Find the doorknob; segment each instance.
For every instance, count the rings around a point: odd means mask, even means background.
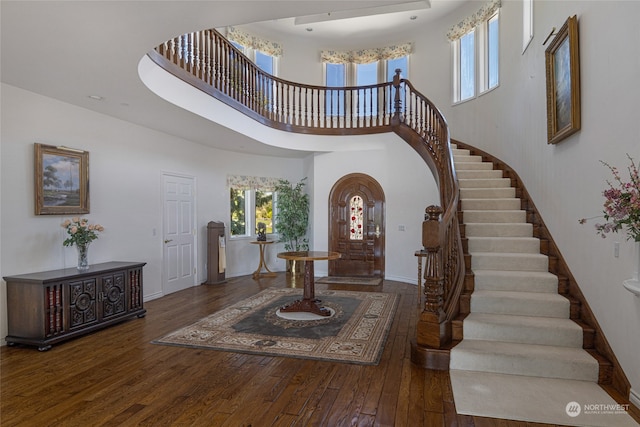
[[[164,240],[164,242],[165,244],[170,242],[173,240],[171,239],[166,239],[168,240]]]
[[[375,234],[376,238],[379,238],[381,233],[380,230],[380,226],[378,225],[376,225],[376,229]]]

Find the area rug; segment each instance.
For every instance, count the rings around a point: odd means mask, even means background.
[[[379,277],[354,277],[330,276],[326,276],[315,280],[315,283],[332,284],[360,285],[369,286],[377,286],[382,283],[383,279]]]
[[[279,317],[276,313],[279,308],[302,297],[302,289],[270,288],[154,341],[152,343],[245,353],[311,359],[369,365],[378,365],[396,309],[398,294],[371,292],[316,290],[315,297],[321,301],[321,305],[329,308],[334,312],[333,316],[314,320],[289,320]]]

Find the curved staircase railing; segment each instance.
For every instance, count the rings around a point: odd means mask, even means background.
[[[440,206],[431,206],[426,209],[420,255],[425,258],[424,280],[425,284],[412,355],[414,361],[430,367],[448,369],[448,356],[440,357],[451,341],[451,323],[458,313],[465,272],[464,258],[457,215],[459,193],[451,149],[448,125],[439,110],[406,79],[401,79],[398,69],[392,82],[356,87],[326,87],[301,84],[280,79],[262,71],[216,30],[211,29],[178,36],[157,47],[148,55],[156,64],[172,74],[265,125],[273,128],[291,132],[326,135],[350,135],[394,132],[411,145],[427,164],[436,179],[440,194]]]

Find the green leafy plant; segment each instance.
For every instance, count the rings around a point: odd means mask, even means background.
[[[299,251],[308,250],[309,246],[306,236],[308,227],[309,217],[309,196],[304,191],[305,182],[306,178],[304,178],[294,186],[287,180],[281,179],[275,187],[275,191],[277,195],[277,210],[275,220],[276,226],[276,230],[279,236],[279,242],[285,243],[284,247],[286,251]]]

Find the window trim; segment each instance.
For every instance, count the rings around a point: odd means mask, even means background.
[[[255,239],[257,235],[256,208],[255,201],[257,189],[252,188],[244,189],[245,197],[244,199],[245,203],[245,234],[233,235],[231,229],[231,208],[229,203],[229,238],[232,240],[251,239]],[[277,211],[277,193],[272,190],[272,216],[274,219]],[[268,233],[266,237],[277,240],[277,231],[274,229],[273,233]]]
[[[483,21],[460,37],[451,42],[452,62],[452,105],[458,105],[470,101],[494,90],[500,86],[500,65],[501,61],[500,48],[500,9],[498,9]],[[461,100],[461,61],[460,57],[461,53],[461,40],[471,32],[475,32],[474,39],[474,92],[473,96]],[[489,45],[489,22],[496,20],[498,28],[497,63],[497,83],[493,86],[489,87],[489,66],[490,60],[489,56],[490,52]]]

